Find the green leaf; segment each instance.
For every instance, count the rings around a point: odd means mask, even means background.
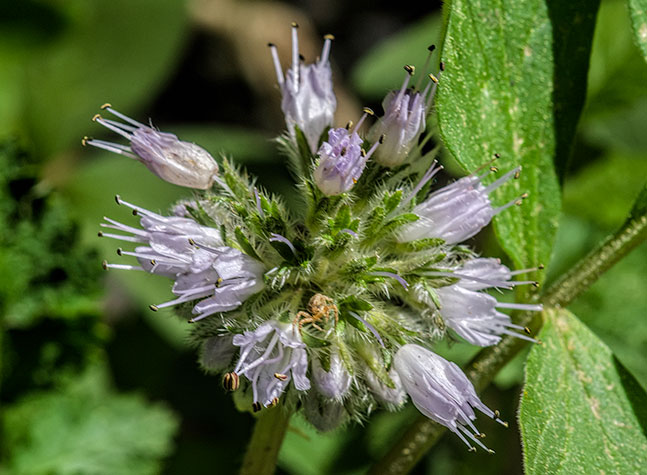
[[[616,0],[607,0],[601,3],[594,36],[589,73],[589,95],[585,112],[581,122],[581,130],[586,142],[600,148],[614,148],[625,152],[642,153],[647,150],[647,139],[643,133],[644,124],[647,119],[647,83],[644,79],[647,75],[647,63],[639,50],[634,44],[630,18],[624,1]],[[585,165],[590,159],[590,154],[585,152],[578,160]]]
[[[422,68],[428,55],[427,47],[434,43],[438,44],[441,34],[441,15],[436,13],[424,18],[401,33],[389,37],[382,43],[371,49],[369,53],[358,61],[351,75],[351,80],[357,90],[362,94],[371,98],[378,99],[385,96],[389,90],[400,88],[406,74],[400,66],[407,64]],[[424,77],[424,71],[418,71],[419,76]]]
[[[544,343],[531,349],[526,369],[526,381],[520,411],[520,423],[524,444],[525,469],[527,474],[590,473],[640,473],[647,465],[647,447],[645,410],[647,395],[634,379],[622,366],[607,347],[571,313],[564,309],[545,311],[546,322],[539,337]]]
[[[644,58],[647,62],[647,0],[628,0],[628,4],[631,18],[635,41],[641,50]]]
[[[521,206],[506,210],[494,219],[499,242],[518,268],[536,265],[549,260],[557,227],[560,205],[558,180],[553,165],[553,156],[570,148],[582,97],[571,103],[565,102],[574,89],[585,87],[584,74],[587,64],[579,55],[587,56],[597,3],[578,1],[571,8],[561,7],[554,12],[543,1],[533,0],[498,2],[457,0],[451,3],[443,56],[447,68],[441,80],[437,105],[440,128],[445,144],[464,167],[472,171],[485,163],[496,153],[502,155],[498,165],[505,172],[521,164],[523,168],[520,180],[507,183],[492,194],[496,205],[503,205],[525,192],[529,192],[529,199]],[[577,51],[553,51],[554,45],[567,50],[576,46]],[[578,41],[565,38],[566,34],[574,36]]]
[[[37,174],[33,161],[21,150],[10,142],[0,143],[0,318],[7,327],[28,327],[40,318],[73,319],[99,315],[100,278],[93,261],[98,259],[95,253],[80,245],[80,235],[77,223],[73,220],[67,204],[58,196],[37,189]]]
[[[90,371],[77,380],[72,382],[59,391],[33,393],[6,409],[3,420],[3,428],[6,453],[8,457],[6,467],[15,475],[64,474],[154,474],[160,471],[160,459],[169,454],[172,448],[172,438],[177,428],[178,422],[173,414],[164,406],[152,403],[137,395],[114,394],[108,390],[104,375],[96,371]]]
[[[612,153],[604,155],[601,159],[591,164],[576,176],[572,177],[564,186],[564,211],[587,219],[601,228],[611,231],[622,225],[622,219],[630,208],[644,184],[647,176],[647,154],[636,156]]]

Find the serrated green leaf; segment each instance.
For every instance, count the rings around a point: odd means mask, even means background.
[[[492,194],[495,204],[502,205],[528,191],[529,197],[523,206],[506,210],[495,218],[495,227],[502,246],[519,268],[548,261],[556,231],[560,205],[558,180],[553,165],[553,156],[570,147],[579,110],[555,116],[555,111],[569,105],[561,102],[575,88],[585,88],[584,73],[586,60],[573,60],[572,55],[586,54],[588,50],[580,51],[582,45],[589,45],[597,3],[581,1],[569,8],[559,9],[562,16],[556,17],[543,1],[535,0],[497,2],[457,0],[451,3],[443,56],[446,68],[440,84],[437,108],[441,132],[446,145],[457,159],[469,170],[476,169],[496,153],[502,155],[498,165],[504,172],[522,164],[523,171],[519,180],[507,183]],[[572,45],[580,45],[578,52],[553,52],[554,44],[569,50]],[[577,41],[560,36],[571,34]],[[574,82],[569,78],[580,78],[582,82]]]
[[[642,473],[647,465],[647,447],[645,411],[647,396],[644,391],[615,358],[610,349],[605,345],[569,311],[563,309],[545,311],[546,322],[539,336],[543,343],[534,347],[530,353],[526,368],[526,381],[520,411],[520,423],[524,444],[525,469],[527,474],[618,473]]]
[[[647,62],[647,0],[627,0],[631,18],[635,41],[641,50],[644,58]]]

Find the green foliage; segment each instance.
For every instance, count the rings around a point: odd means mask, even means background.
[[[546,262],[550,256],[560,208],[559,190],[552,158],[556,151],[569,148],[574,130],[573,121],[580,113],[570,105],[570,113],[557,121],[552,112],[559,105],[553,101],[583,84],[559,83],[561,77],[581,78],[587,66],[586,61],[572,63],[570,55],[553,53],[553,43],[564,31],[582,38],[581,43],[586,45],[592,30],[593,15],[589,9],[576,27],[567,15],[551,19],[551,10],[542,2],[532,0],[521,2],[507,2],[494,6],[487,2],[466,2],[459,0],[451,3],[448,27],[443,52],[446,69],[439,89],[438,106],[439,123],[446,146],[467,169],[472,170],[485,163],[496,153],[502,155],[498,165],[504,172],[520,164],[524,167],[517,184],[509,184],[497,190],[495,200],[500,205],[516,198],[524,191],[530,194],[523,206],[502,212],[494,221],[500,242],[518,268]],[[479,25],[489,24],[486,31]],[[557,94],[558,83],[562,92]]]
[[[57,391],[44,391],[30,394],[5,409],[2,424],[5,439],[6,467],[14,475],[64,474],[159,474],[161,458],[169,454],[172,448],[171,440],[177,428],[178,422],[174,415],[161,404],[152,404],[139,395],[123,395],[112,392],[108,387],[103,369],[95,366],[83,374],[70,379]]]
[[[0,148],[0,316],[5,327],[24,327],[32,325],[39,318],[46,317],[50,318],[73,319],[86,315],[97,315],[99,288],[95,263],[99,260],[95,253],[78,245],[79,230],[58,196],[47,193],[42,184],[38,186],[34,173],[33,162],[11,142],[4,142]]]
[[[635,473],[641,472],[647,464],[647,440],[645,436],[647,395],[635,380],[621,365],[610,350],[572,314],[565,310],[545,311],[546,322],[539,337],[544,342],[532,349],[526,367],[526,384],[520,410],[520,420],[524,446],[525,467],[527,473]]]

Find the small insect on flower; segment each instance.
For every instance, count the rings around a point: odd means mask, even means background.
[[[327,323],[329,320],[331,311],[333,313],[335,320],[335,324],[337,324],[339,320],[339,315],[337,306],[334,303],[333,299],[322,294],[316,293],[318,294],[313,295],[309,301],[308,306],[310,313],[303,311],[298,312],[293,322],[294,326],[298,325],[299,332],[301,332],[303,325],[311,322],[313,326],[321,331],[325,330],[316,324],[323,319]]]

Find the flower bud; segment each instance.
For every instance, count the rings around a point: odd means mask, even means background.
[[[334,196],[349,191],[359,179],[365,167],[367,161],[382,142],[376,142],[367,153],[361,148],[362,140],[356,132],[366,117],[371,112],[368,108],[356,126],[350,131],[346,128],[335,128],[330,130],[328,140],[322,144],[318,152],[319,158],[317,165],[314,171],[314,180],[320,190],[327,196]]]
[[[399,374],[392,368],[387,374],[395,386],[392,388],[383,383],[371,370],[367,370],[364,376],[367,384],[373,395],[378,401],[386,404],[390,404],[398,407],[405,403],[407,398],[407,395],[402,385]]]
[[[292,67],[286,71],[284,78],[276,47],[270,44],[274,64],[282,96],[281,106],[290,133],[294,140],[296,125],[304,134],[313,154],[317,149],[320,137],[326,128],[331,126],[336,106],[336,99],[333,91],[331,67],[329,61],[329,55],[333,36],[326,35],[321,56],[316,63],[308,64],[303,64],[299,52],[298,43],[297,24],[292,25]]]
[[[313,358],[312,363],[312,374],[314,385],[320,394],[328,398],[340,400],[348,391],[351,383],[351,376],[345,368],[337,350],[333,350],[330,354],[330,367],[328,372],[323,368],[318,358]]]
[[[431,81],[423,91],[415,91],[411,89],[407,89],[413,68],[409,67],[407,76],[400,90],[388,93],[382,104],[385,114],[372,128],[369,134],[370,140],[375,140],[384,134],[384,145],[375,152],[375,160],[382,165],[388,167],[394,167],[403,163],[413,147],[417,146],[419,137],[426,127],[426,117],[430,101],[428,97],[430,88],[432,97],[436,87],[436,82]]]
[[[195,144],[179,140],[174,134],[162,132],[132,119],[116,111],[107,104],[103,108],[128,123],[123,123],[103,118],[99,115],[95,116],[94,120],[109,129],[121,135],[130,141],[130,146],[92,139],[83,139],[83,145],[90,145],[133,158],[141,162],[152,172],[160,178],[172,184],[197,189],[207,189],[211,187],[218,172],[218,165],[211,155],[207,151]]]
[[[425,200],[413,208],[413,213],[420,217],[417,221],[404,227],[398,237],[398,242],[406,242],[426,238],[440,238],[445,240],[447,244],[455,244],[463,241],[475,235],[490,222],[495,215],[512,205],[521,202],[516,199],[507,204],[497,208],[493,207],[489,198],[489,193],[512,177],[518,175],[520,168],[515,168],[488,186],[484,186],[481,181],[486,174],[480,176],[472,175],[462,178],[429,195]]]

